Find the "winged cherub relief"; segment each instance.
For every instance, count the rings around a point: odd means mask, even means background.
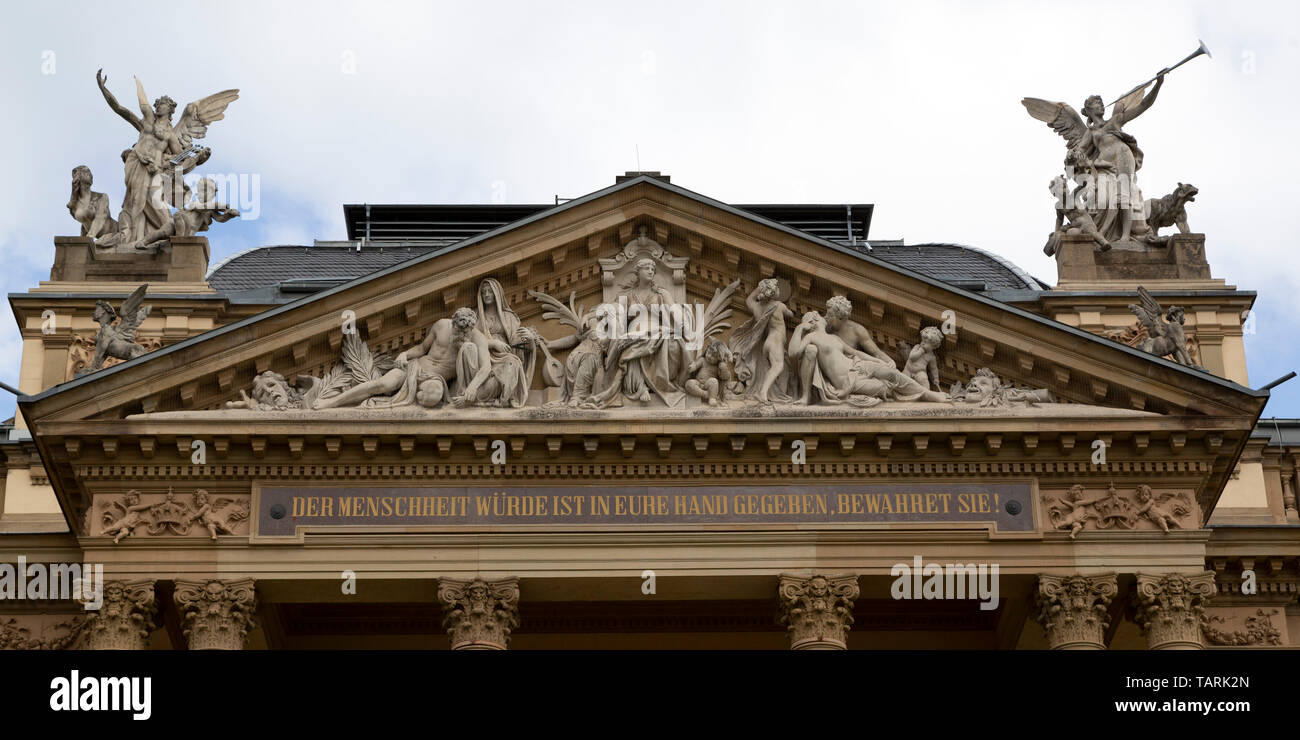
[[[98,300],[92,318],[101,325],[94,342],[95,352],[93,360],[87,372],[95,372],[101,369],[106,359],[110,357],[126,361],[144,354],[149,350],[135,341],[136,332],[152,308],[142,305],[148,284],[142,284],[122,302],[120,310],[115,310],[107,301]]]
[[[210,158],[211,150],[195,146],[194,140],[204,138],[209,124],[223,119],[226,107],[238,97],[238,89],[225,90],[188,104],[173,127],[171,119],[177,107],[176,102],[164,94],[150,106],[142,84],[136,78],[136,86],[139,115],[120,104],[106,86],[107,78],[100,69],[96,74],[97,83],[109,107],[139,132],[137,142],[123,154],[126,190],[120,215],[117,221],[118,234],[96,240],[97,246],[118,246],[144,248],[151,233],[169,226],[172,222],[170,208],[183,206],[188,198],[181,176]]]

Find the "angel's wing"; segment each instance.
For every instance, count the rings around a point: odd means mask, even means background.
[[[1087,132],[1087,128],[1076,110],[1066,103],[1026,97],[1022,99],[1022,103],[1032,117],[1047,124],[1059,135],[1065,138],[1069,147],[1074,148]]]
[[[730,299],[740,284],[741,280],[737,279],[725,287],[716,291],[701,317],[700,327],[698,329],[698,339],[701,345],[710,338],[722,332],[731,326],[728,320],[733,312],[730,306]]]
[[[1141,324],[1147,328],[1150,337],[1160,337],[1166,335],[1163,318],[1163,309],[1145,287],[1139,286],[1140,305],[1130,305],[1130,310],[1137,315]]]
[[[1119,117],[1121,122],[1124,120],[1121,116],[1131,109],[1141,103],[1145,95],[1148,85],[1145,85],[1115,102],[1112,114],[1112,117]]]
[[[569,326],[578,331],[582,330],[581,319],[581,308],[575,305],[576,293],[571,292],[568,306],[548,295],[539,291],[528,290],[528,294],[543,305],[548,310],[544,310],[542,315],[545,320],[557,320],[563,325]]]
[[[135,338],[135,332],[150,312],[151,307],[142,306],[148,284],[142,284],[125,299],[121,306],[119,313],[121,320],[117,327],[119,338],[132,343]]]
[[[195,138],[203,138],[206,134],[208,124],[223,119],[226,107],[238,97],[238,89],[230,89],[213,94],[187,105],[174,128],[176,134],[183,148],[188,149]]]

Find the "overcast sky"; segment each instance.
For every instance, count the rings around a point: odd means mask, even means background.
[[[1300,66],[1300,3],[793,2],[517,3],[194,2],[9,4],[0,33],[0,81],[7,103],[0,124],[0,245],[5,293],[24,292],[49,276],[53,236],[78,233],[66,209],[72,166],[89,164],[116,217],[123,196],[121,155],[136,133],[106,107],[94,84],[100,66],[117,98],[134,108],[133,76],[140,77],[151,100],[165,93],[183,105],[231,86],[241,94],[204,140],[215,154],[200,171],[257,175],[257,218],[213,225],[212,262],[250,247],[344,238],[343,202],[544,203],[606,187],[625,169],[661,170],[682,186],[726,202],[874,202],[872,237],[971,244],[1000,254],[1052,284],[1056,265],[1040,251],[1054,218],[1046,183],[1060,168],[1064,143],[1019,105],[1025,95],[1081,104],[1089,93],[1112,99],[1194,50],[1202,38],[1215,56],[1194,60],[1169,77],[1154,107],[1126,127],[1146,153],[1139,180],[1147,196],[1164,195],[1179,181],[1197,184],[1201,194],[1188,210],[1192,230],[1205,233],[1212,273],[1241,289],[1258,291],[1256,333],[1246,338],[1251,382],[1255,387],[1300,366],[1295,317],[1300,313],[1300,278],[1290,215],[1295,213]],[[17,385],[20,341],[14,321],[0,322],[0,380]],[[1276,390],[1265,416],[1300,417],[1300,378]],[[12,397],[4,396],[0,415],[12,414]]]

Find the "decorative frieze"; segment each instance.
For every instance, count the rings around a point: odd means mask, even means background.
[[[52,615],[21,615],[12,617],[0,618],[0,650],[59,650],[71,648],[79,637],[87,622],[85,615],[75,615],[63,617]]]
[[[1036,595],[1038,608],[1037,620],[1043,628],[1052,649],[1105,649],[1105,631],[1109,623],[1108,608],[1117,591],[1117,577],[1113,573],[1101,575],[1040,576]]]
[[[1200,510],[1191,494],[1184,491],[1156,492],[1150,485],[1142,484],[1132,491],[1119,492],[1112,482],[1104,494],[1090,494],[1082,484],[1076,484],[1067,491],[1045,493],[1042,498],[1053,529],[1069,532],[1071,539],[1084,529],[1109,530],[1130,530],[1139,529],[1158,530],[1168,533],[1173,529],[1196,529],[1200,522]]]
[[[1137,577],[1136,596],[1133,606],[1132,619],[1146,636],[1149,649],[1199,649],[1204,647],[1201,634],[1206,604],[1215,593],[1214,573],[1208,571],[1190,576],[1182,574],[1149,575],[1140,573]]]
[[[83,648],[93,650],[137,650],[146,648],[151,633],[155,628],[154,619],[157,609],[153,579],[136,581],[108,581],[103,584],[102,604],[98,610],[86,611]]]
[[[251,578],[231,581],[213,580],[177,580],[175,584],[175,599],[181,614],[184,634],[190,650],[240,650],[246,646],[249,632],[257,625],[254,618],[257,604],[254,582]]]
[[[452,650],[506,650],[512,632],[519,624],[518,607],[519,597],[518,578],[511,578],[489,581],[479,578],[468,580],[445,578],[439,579],[438,598],[443,610],[443,627],[448,631]]]
[[[1228,625],[1230,620],[1235,622],[1235,618],[1216,615],[1207,616],[1202,627],[1202,631],[1206,641],[1213,645],[1228,646],[1279,646],[1283,644],[1281,631],[1273,623],[1272,618],[1282,613],[1277,609],[1266,609],[1258,608],[1254,614],[1245,616],[1241,621],[1241,629],[1225,629],[1217,625]]]
[[[780,576],[778,592],[782,611],[779,620],[787,629],[791,649],[846,649],[846,635],[854,621],[852,614],[854,603],[859,594],[857,576],[852,574],[828,575],[815,574],[807,577],[784,574]]]
[[[135,489],[123,495],[96,496],[96,506],[100,514],[89,522],[91,535],[112,536],[115,544],[129,536],[187,536],[204,535],[215,541],[219,535],[247,535],[250,509],[249,497],[245,495],[213,496],[201,488],[181,499],[169,486],[166,494],[146,495]]]

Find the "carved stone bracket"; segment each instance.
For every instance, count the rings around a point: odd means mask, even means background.
[[[517,577],[488,581],[478,578],[467,580],[445,578],[439,579],[438,598],[443,610],[443,626],[448,631],[452,649],[506,650],[511,633],[519,624],[518,610],[519,592]]]
[[[1052,649],[1105,649],[1105,631],[1109,621],[1108,606],[1118,591],[1116,574],[1091,576],[1073,575],[1064,577],[1045,575],[1039,577],[1037,593],[1038,614],[1036,618],[1043,628]]]
[[[157,610],[153,580],[127,581],[108,581],[103,584],[102,605],[97,611],[87,611],[83,647],[92,650],[140,650],[146,647],[150,633],[155,629],[154,618]]]
[[[1204,647],[1201,636],[1205,605],[1215,593],[1214,574],[1209,571],[1191,576],[1180,574],[1151,575],[1138,574],[1132,618],[1138,625],[1147,639],[1149,649],[1200,649]]]
[[[212,580],[202,581],[176,580],[175,599],[181,613],[185,636],[190,650],[242,650],[246,645],[249,631],[255,627],[256,597],[254,582],[251,578],[231,581]]]
[[[830,575],[815,574],[808,577],[783,574],[780,578],[778,591],[782,610],[780,621],[787,628],[791,649],[846,649],[846,635],[854,621],[852,614],[854,602],[859,594],[857,576],[852,574]]]

